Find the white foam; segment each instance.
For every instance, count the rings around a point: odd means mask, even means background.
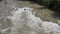
[[[60,26],[57,24],[52,22],[48,22],[44,21],[46,22],[42,21],[39,17],[37,17],[33,14],[32,13],[32,8],[26,7],[22,7],[24,8],[18,8],[18,10],[14,11],[13,10],[13,14],[12,12],[13,16],[8,16],[9,20],[10,18],[13,25],[13,28],[12,26],[10,34],[47,34],[45,33],[50,34],[52,31],[53,33],[54,34],[60,34]]]

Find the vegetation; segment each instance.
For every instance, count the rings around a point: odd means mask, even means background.
[[[60,0],[31,0],[33,1],[45,6],[51,9],[60,11]]]

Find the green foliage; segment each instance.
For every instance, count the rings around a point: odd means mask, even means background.
[[[60,0],[31,0],[38,3],[39,4],[41,4],[52,9],[57,10],[55,9],[60,10]]]

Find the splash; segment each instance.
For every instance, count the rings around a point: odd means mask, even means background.
[[[36,31],[40,33],[38,30],[42,31],[41,30],[41,28],[42,22],[39,18],[34,16],[34,14],[32,14],[32,8],[24,7],[25,8],[21,8],[12,13],[13,15],[11,19],[12,22],[14,27],[13,28],[11,32],[13,32],[10,34],[19,34],[17,33],[24,34],[36,34]],[[39,22],[39,26],[38,24]]]
[[[22,8],[18,8],[18,9],[13,11],[12,14],[12,16],[8,16],[6,17],[12,21],[10,22],[14,25],[10,28],[10,32],[7,34],[60,34],[60,26],[58,24],[51,22],[42,21],[39,17],[36,17],[33,13],[32,15],[32,11],[33,9],[28,7],[24,7]]]

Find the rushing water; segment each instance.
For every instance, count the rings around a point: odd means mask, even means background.
[[[10,25],[5,27],[5,29],[3,28],[4,29],[0,29],[1,34],[60,34],[60,26],[58,24],[51,22],[42,21],[40,18],[35,16],[32,12],[33,9],[28,7],[22,7],[24,8],[19,8],[12,11],[11,14],[13,15],[9,16],[6,16],[5,19],[7,19],[9,21],[8,24],[10,21],[11,24]],[[1,24],[0,23],[0,25],[1,25]]]
[[[32,12],[33,9],[28,7],[18,8],[16,9],[15,7],[15,10],[12,9],[15,4],[15,1],[13,0],[3,0],[0,4],[0,34],[60,34],[60,26],[58,24],[51,22],[42,21],[41,18],[35,16]],[[6,4],[6,2],[7,2],[7,3]],[[12,10],[13,10],[13,11],[12,12]]]
[[[13,16],[7,18],[10,18],[12,22],[13,26],[11,32],[11,34],[20,34],[18,33],[23,34],[37,34],[38,31],[38,33],[42,32],[41,28],[42,22],[39,18],[34,16],[32,13],[32,8],[24,7],[25,8],[20,8],[11,14],[13,14]],[[39,24],[39,25],[38,26],[38,24]],[[39,28],[39,26],[40,26],[40,27]],[[40,30],[40,31],[39,32],[39,30]],[[37,32],[36,33],[36,31],[37,31]]]

